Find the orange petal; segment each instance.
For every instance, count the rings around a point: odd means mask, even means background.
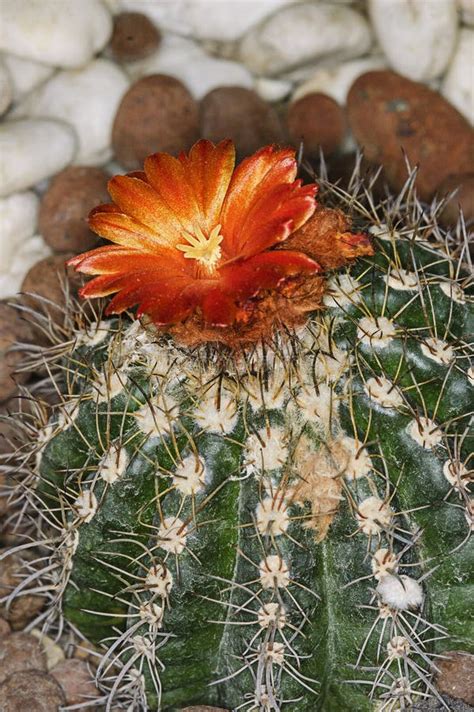
[[[205,323],[210,326],[221,327],[231,326],[235,320],[237,309],[235,299],[224,293],[220,290],[216,289],[207,293],[202,302],[202,310]]]
[[[96,209],[89,217],[89,225],[92,230],[102,237],[107,239],[114,243],[146,252],[159,253],[163,251],[163,245],[167,244],[155,231],[151,230],[141,223],[125,214],[115,211],[109,210],[102,212]]]
[[[140,252],[122,247],[106,246],[89,252],[72,259],[69,263],[81,272],[88,274],[125,274],[135,272],[156,272],[163,275],[172,274],[186,274],[188,267],[183,257],[177,252],[171,249],[158,255]]]

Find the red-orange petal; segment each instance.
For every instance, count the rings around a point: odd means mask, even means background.
[[[158,238],[155,232],[133,218],[117,211],[119,209],[103,211],[95,210],[89,217],[89,226],[94,232],[116,244],[135,249],[153,253],[158,253],[163,252],[163,241]]]

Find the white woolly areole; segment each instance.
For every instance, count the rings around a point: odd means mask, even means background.
[[[470,497],[466,503],[465,516],[466,521],[470,529],[474,531],[474,497]]]
[[[108,401],[121,393],[124,387],[122,382],[123,376],[121,377],[117,371],[101,374],[98,379],[93,382],[93,392],[95,400],[99,403]]]
[[[80,519],[82,519],[84,523],[89,523],[92,519],[97,511],[98,507],[97,499],[94,493],[90,490],[84,490],[76,499],[73,504],[75,510]]]
[[[396,573],[398,569],[398,562],[394,553],[385,548],[380,548],[373,553],[371,562],[371,566],[374,578],[379,581],[390,574]]]
[[[384,278],[389,287],[395,290],[402,291],[412,291],[417,290],[419,285],[418,278],[416,273],[407,271],[403,268],[394,268],[392,267],[389,272]]]
[[[124,447],[116,446],[112,446],[102,459],[99,465],[98,472],[103,481],[109,484],[114,484],[124,473],[128,464],[129,459],[126,451]]]
[[[276,469],[281,468],[288,456],[287,439],[282,428],[278,427],[270,427],[268,431],[266,428],[260,430],[256,433],[251,434],[247,439],[245,451],[246,472],[255,474]]]
[[[73,424],[79,414],[79,400],[75,399],[70,401],[63,404],[59,412],[58,421],[58,426],[61,431]]]
[[[471,385],[474,385],[474,367],[472,366],[468,368],[467,375],[469,381]]]
[[[471,474],[465,465],[457,461],[447,460],[444,464],[443,469],[443,473],[448,482],[458,491],[462,491],[466,489],[470,478],[472,478],[472,470]]]
[[[165,518],[161,524],[158,531],[158,538],[159,546],[166,551],[173,554],[178,555],[184,550],[186,544],[187,534],[187,527],[181,519],[171,516]]]
[[[193,455],[189,455],[183,461],[178,464],[172,479],[174,487],[184,495],[187,496],[195,494],[203,489],[206,477],[206,471],[205,464],[202,459]]]
[[[359,528],[365,535],[376,535],[383,529],[388,529],[392,523],[393,515],[393,511],[387,503],[376,496],[371,496],[360,502],[355,516],[359,524]]]
[[[170,396],[164,396],[160,394],[159,396],[154,396],[150,402],[145,404],[137,411],[134,414],[138,426],[142,432],[152,437],[159,437],[164,434],[168,434],[172,430],[178,411],[178,406],[175,400]]]
[[[73,557],[76,552],[79,542],[79,530],[76,528],[71,528],[64,531],[64,536],[60,545],[60,552],[65,570],[68,571],[72,570],[72,561]]]
[[[319,380],[323,380],[332,383],[338,381],[346,372],[351,362],[351,357],[348,352],[332,344],[329,350],[322,349],[317,355],[314,365],[315,376]]]
[[[81,331],[78,337],[78,345],[85,345],[88,347],[96,346],[103,342],[110,331],[110,322],[103,320],[91,323],[88,327],[87,330]]]
[[[133,647],[138,654],[147,658],[151,661],[154,661],[155,657],[154,646],[152,640],[144,636],[140,635],[135,635],[130,641]]]
[[[424,596],[422,588],[419,583],[410,577],[405,575],[397,576],[388,574],[379,581],[376,591],[382,601],[392,609],[397,610],[411,610],[418,609],[422,605]]]
[[[43,452],[45,448],[53,436],[54,432],[56,426],[50,423],[49,423],[38,431],[37,440],[37,448],[34,456],[35,458],[35,467],[37,472],[39,472]]]
[[[446,342],[438,338],[430,337],[421,343],[420,347],[423,354],[437,363],[445,365],[449,365],[452,361],[455,355],[453,347]]]
[[[348,456],[348,460],[343,472],[347,479],[352,480],[367,476],[371,470],[373,466],[371,458],[366,448],[362,447],[360,442],[348,436],[344,436],[340,441]]]
[[[432,420],[423,416],[411,422],[407,427],[407,431],[414,441],[425,449],[430,450],[440,443],[442,440],[442,432],[435,422]]]
[[[212,433],[222,433],[227,434],[232,432],[237,424],[238,416],[238,406],[237,399],[232,393],[222,388],[216,386],[209,389],[204,393],[199,395],[199,402],[193,413],[193,418],[204,431]]]
[[[466,304],[466,298],[464,290],[455,282],[448,281],[444,281],[439,283],[439,287],[447,297],[460,304]]]
[[[284,657],[285,647],[283,643],[275,642],[270,642],[263,645],[263,651],[266,662],[271,664],[274,663],[278,665],[283,665],[284,661]]]
[[[382,223],[379,225],[374,225],[369,228],[369,233],[380,239],[388,241],[393,240],[400,240],[400,233],[394,229],[389,227],[386,223]]]
[[[396,329],[394,323],[389,319],[380,315],[379,317],[363,317],[358,321],[357,337],[363,344],[370,345],[374,348],[382,349],[389,345],[396,335]]]
[[[387,652],[389,660],[397,659],[405,657],[409,655],[410,651],[410,643],[405,637],[401,636],[394,636],[387,644]]]
[[[164,611],[162,607],[152,601],[141,604],[139,610],[139,615],[142,620],[149,625],[159,628],[162,628],[162,623]]]
[[[173,578],[170,570],[165,566],[161,564],[157,564],[150,567],[145,578],[144,584],[147,590],[154,594],[156,594],[162,598],[167,598],[173,586]]]
[[[369,398],[378,405],[385,408],[397,408],[403,405],[404,401],[400,391],[390,380],[383,376],[379,376],[368,379],[364,385],[364,389]]]
[[[263,628],[267,628],[271,627],[277,629],[283,629],[286,624],[286,612],[284,606],[275,602],[270,602],[265,604],[258,610],[257,615],[259,625]]]
[[[336,420],[338,416],[338,408],[339,404],[335,396],[334,389],[326,384],[319,384],[317,392],[314,383],[309,383],[301,388],[295,399],[300,416],[303,420],[312,422],[319,421],[327,428],[331,425],[331,420]]]
[[[290,395],[287,387],[288,375],[286,370],[280,360],[275,360],[269,366],[268,373],[265,379],[262,374],[249,377],[246,384],[246,388],[249,402],[256,411],[264,406],[267,410],[277,409],[281,409],[288,400]]]
[[[274,536],[278,536],[286,532],[289,525],[289,517],[286,503],[280,495],[276,497],[268,497],[258,504],[256,511],[256,524],[258,529],[261,534],[266,534]]]
[[[323,298],[323,303],[328,307],[346,307],[350,305],[354,305],[360,303],[361,297],[360,292],[361,286],[360,282],[348,274],[338,274],[330,279],[328,282],[327,290]]]
[[[274,587],[285,588],[290,584],[290,575],[289,568],[285,560],[278,555],[273,554],[268,556],[260,562],[259,568],[260,582],[264,589],[273,589]]]

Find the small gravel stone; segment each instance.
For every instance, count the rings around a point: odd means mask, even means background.
[[[0,712],[23,712],[27,710],[34,710],[34,712],[59,712],[60,707],[65,703],[64,694],[60,686],[52,676],[36,670],[13,673],[0,687]]]
[[[88,229],[87,218],[90,210],[102,202],[107,202],[109,198],[107,191],[108,175],[97,167],[77,167],[67,168],[54,177],[42,199],[39,215],[39,230],[47,244],[56,252],[81,252],[91,248],[97,243],[98,237]]]
[[[39,670],[46,671],[46,657],[43,648],[37,638],[26,633],[20,632],[9,634],[6,638],[0,639],[0,683],[3,683],[11,674],[26,670]]]
[[[2,640],[11,633],[11,629],[8,623],[4,618],[0,618],[0,641]]]
[[[23,630],[27,623],[35,617],[43,607],[45,603],[45,599],[41,596],[37,595],[26,594],[16,598],[8,608],[5,604],[0,604],[0,615],[8,621],[13,630]],[[10,554],[3,559],[0,569],[0,599],[9,595],[21,582],[25,572],[25,565],[17,554]]]
[[[29,269],[38,261],[50,255],[51,251],[44,241],[41,235],[36,234],[16,244],[14,251],[10,256],[9,263],[2,265],[5,271],[0,271],[0,299],[10,299],[18,293],[24,278]]]
[[[61,121],[38,118],[34,119],[14,120],[5,121],[0,127],[0,196],[6,196],[12,193],[26,189],[61,170],[71,162],[76,152],[76,136],[72,128]]]
[[[141,169],[145,159],[149,154],[160,151],[176,154],[191,147],[198,136],[198,105],[184,85],[173,77],[158,74],[142,78],[130,87],[123,99],[116,115],[113,130],[112,138],[116,159],[127,169]]]
[[[17,383],[24,383],[29,377],[28,373],[13,374],[24,356],[21,351],[11,350],[16,342],[31,342],[33,338],[32,330],[26,321],[20,317],[19,312],[13,307],[3,302],[0,302],[0,402],[5,400],[14,394],[17,388]]]
[[[62,661],[51,670],[51,674],[61,686],[64,692],[66,699],[66,703],[69,705],[83,704],[87,701],[99,697],[100,694],[94,682],[93,677],[87,663],[73,658]]]
[[[462,28],[459,34],[459,38],[455,51],[443,80],[441,87],[441,92],[445,98],[457,108],[473,125],[474,121],[474,86],[472,69],[474,40],[474,29]]]
[[[459,651],[445,652],[446,658],[439,658],[436,663],[439,671],[436,677],[436,686],[440,692],[455,698],[460,699],[469,704],[474,706],[474,655]]]
[[[389,71],[374,71],[363,75],[356,80],[349,93],[347,108],[349,123],[356,139],[364,150],[366,158],[373,163],[383,165],[392,188],[399,191],[407,177],[404,149],[412,166],[419,164],[417,183],[418,192],[422,199],[429,200],[440,184],[448,175],[473,171],[472,130],[465,118],[440,95],[422,84],[415,82]]]
[[[29,270],[22,283],[21,292],[26,293],[23,297],[25,302],[35,308],[42,306],[48,311],[54,320],[62,321],[62,308],[65,304],[64,286],[68,283],[71,290],[74,294],[81,283],[80,276],[71,268],[66,268],[66,262],[74,253],[64,253],[58,255],[54,255],[41,260]],[[47,300],[61,308],[57,309],[42,300]]]
[[[461,207],[466,223],[469,225],[474,222],[474,173],[468,173],[464,174],[448,176],[439,187],[437,192],[440,197],[450,193],[455,190],[458,192],[448,201],[440,217],[443,223],[448,226],[454,226],[458,222]]]
[[[337,102],[329,96],[320,93],[308,94],[301,99],[291,104],[287,114],[287,127],[290,139],[294,146],[298,146],[303,141],[305,155],[317,157],[321,148],[325,154],[330,154],[337,150],[342,143],[346,132],[346,122],[343,110]]]
[[[0,198],[0,273],[10,271],[10,267],[13,256],[22,243],[33,235],[36,229],[39,203],[38,197],[31,191],[26,191],[13,194],[5,198]]]
[[[201,103],[200,115],[201,131],[202,136],[215,142],[230,138],[235,142],[238,157],[242,158],[271,143],[281,141],[283,137],[283,130],[276,111],[258,96],[256,92],[240,87],[222,87],[212,91],[204,97]]]
[[[11,75],[2,57],[0,57],[0,115],[6,112],[12,101],[13,95],[13,89]]]
[[[138,12],[122,12],[114,17],[113,33],[109,45],[111,53],[114,59],[119,62],[142,59],[153,53],[160,44],[161,36],[159,31],[146,15]]]
[[[5,54],[3,59],[9,71],[12,83],[13,95],[13,101],[17,102],[30,91],[40,85],[54,73],[54,67],[49,66],[13,55]]]

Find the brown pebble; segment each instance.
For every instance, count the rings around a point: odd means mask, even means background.
[[[0,687],[0,712],[22,712],[29,710],[36,712],[57,712],[65,702],[64,694],[60,686],[55,679],[46,673],[34,670],[13,673]]]
[[[202,99],[200,111],[201,136],[215,142],[230,138],[235,142],[238,159],[250,155],[263,146],[273,143],[277,143],[283,141],[283,129],[279,118],[274,108],[263,100],[256,92],[242,87],[231,86],[215,88]]]
[[[460,216],[460,208],[462,211],[465,222],[469,225],[474,222],[474,173],[466,173],[458,175],[451,175],[442,182],[437,191],[438,197],[443,197],[451,193],[456,190],[456,194],[448,200],[440,216],[441,222],[447,226],[455,226]]]
[[[138,12],[124,12],[117,14],[114,18],[113,33],[109,43],[109,46],[112,57],[119,62],[126,61],[132,61],[142,59],[153,53],[159,46],[161,39],[160,32],[147,16]]]
[[[447,175],[473,171],[474,158],[473,151],[473,131],[465,118],[439,94],[421,83],[415,82],[390,71],[373,71],[360,76],[351,87],[347,102],[347,112],[350,125],[356,139],[364,151],[367,159],[373,163],[383,165],[388,179],[393,189],[400,190],[407,178],[407,170],[403,151],[405,151],[412,166],[419,165],[417,184],[419,194],[422,199],[429,200]]]
[[[288,132],[291,141],[294,146],[298,147],[301,141],[303,142],[304,156],[317,157],[321,148],[325,155],[336,151],[343,141],[346,130],[346,119],[342,108],[333,98],[321,93],[311,93],[303,97],[289,106],[286,119]]]
[[[42,596],[29,594],[23,591],[21,596],[16,597],[9,607],[4,603],[0,604],[0,615],[8,621],[13,630],[23,630],[27,623],[31,621],[41,610],[45,604],[45,600]],[[3,559],[1,563],[0,572],[0,600],[8,596],[21,582],[24,576],[27,572],[26,567],[19,556],[13,553]],[[2,539],[5,539],[3,532],[2,533]]]
[[[50,256],[39,261],[28,271],[22,283],[21,290],[25,294],[23,298],[25,302],[34,308],[46,310],[54,320],[60,321],[64,318],[62,308],[66,301],[65,290],[66,283],[72,294],[76,294],[78,286],[82,283],[79,274],[72,269],[66,267],[66,262],[74,253],[65,253],[63,254]],[[52,304],[57,304],[61,308],[57,309]]]
[[[39,231],[48,245],[56,252],[83,252],[94,246],[99,238],[88,228],[87,219],[90,210],[99,204],[110,200],[107,191],[108,175],[99,168],[91,167],[71,166],[62,171],[54,177],[42,199],[39,214]]]
[[[5,400],[12,396],[17,389],[17,384],[26,382],[30,374],[24,373],[14,373],[24,356],[24,352],[11,350],[16,342],[30,343],[33,339],[33,334],[29,325],[21,315],[19,311],[5,302],[0,302],[0,402]]]
[[[88,700],[98,697],[100,694],[94,682],[92,674],[87,663],[77,659],[68,659],[61,662],[51,670],[51,675],[56,679],[63,689],[66,699],[67,705],[83,704]]]
[[[0,618],[0,640],[11,634],[11,629],[9,623],[4,618]]]
[[[0,683],[3,683],[11,674],[27,670],[39,670],[46,671],[46,656],[42,646],[38,639],[26,633],[20,632],[10,634],[6,638],[0,639]]]
[[[178,80],[169,76],[156,74],[142,78],[131,86],[123,98],[116,115],[112,133],[112,142],[117,161],[126,168],[133,170],[142,168],[145,157],[156,152],[167,152],[177,156],[181,151],[189,149],[198,137],[198,105],[184,85]]]
[[[454,651],[443,654],[447,657],[437,658],[436,665],[439,671],[436,677],[436,686],[440,692],[454,698],[462,700],[471,705],[474,705],[474,655],[459,651]]]

